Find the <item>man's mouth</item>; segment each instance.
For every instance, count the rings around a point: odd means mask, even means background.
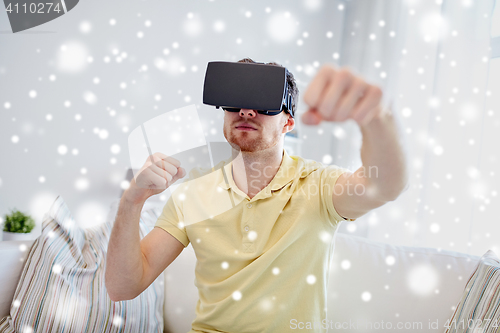
[[[258,130],[252,126],[248,124],[243,124],[235,127],[237,128],[235,129],[246,131],[253,131]]]

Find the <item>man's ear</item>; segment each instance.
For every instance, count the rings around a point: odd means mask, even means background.
[[[293,130],[295,125],[295,121],[293,117],[289,114],[286,114],[285,122],[282,133],[286,133],[285,134]]]

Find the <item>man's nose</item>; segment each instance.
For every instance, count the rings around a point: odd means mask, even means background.
[[[256,115],[256,111],[251,109],[241,109],[239,113],[240,116],[255,117]]]

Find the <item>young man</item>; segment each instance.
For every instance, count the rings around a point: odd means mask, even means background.
[[[354,173],[334,165],[326,166],[318,162],[287,154],[283,147],[285,134],[294,128],[295,120],[289,112],[282,112],[273,116],[262,114],[250,109],[224,111],[224,135],[233,148],[240,150],[240,155],[203,179],[203,191],[185,187],[182,198],[173,192],[154,228],[141,242],[138,228],[140,212],[146,199],[160,192],[187,174],[178,161],[159,153],[154,154],[154,163],[146,162],[140,173],[123,195],[109,242],[106,273],[106,286],[111,299],[115,301],[134,298],[147,288],[190,242],[197,256],[195,284],[200,292],[191,332],[284,332],[314,326],[314,332],[324,332],[327,326],[326,309],[328,270],[334,247],[333,236],[343,219],[353,221],[371,210],[397,198],[405,188],[408,176],[397,127],[389,111],[381,108],[382,91],[349,71],[325,65],[318,72],[304,94],[304,102],[310,107],[301,119],[305,124],[314,125],[324,121],[342,121],[353,118],[359,125],[364,138],[361,153],[363,165]],[[204,215],[220,201],[218,196],[230,194],[235,200],[235,205],[212,216]],[[286,80],[293,95],[292,111],[296,106],[298,92],[291,72]],[[185,222],[203,216],[190,224]],[[254,62],[247,58],[239,62]]]

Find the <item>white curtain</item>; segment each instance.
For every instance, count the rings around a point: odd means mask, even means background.
[[[336,32],[337,66],[347,66],[371,82],[379,85],[384,90],[384,105],[393,100],[393,110],[400,127],[410,171],[411,187],[396,200],[372,211],[354,222],[343,222],[339,231],[393,244],[435,247],[480,255],[490,248],[499,249],[500,211],[497,194],[500,174],[496,160],[499,140],[498,115],[500,104],[495,94],[487,89],[489,75],[495,75],[490,67],[491,47],[490,30],[495,0],[441,1],[420,0],[408,1],[359,0],[338,2],[342,10],[335,14],[341,21]],[[331,163],[356,170],[360,165],[361,133],[353,120],[341,123],[322,124],[320,129],[302,125],[299,131],[306,136],[301,148],[303,156],[316,157],[327,149],[332,157]],[[329,137],[328,144],[321,147],[306,138],[319,134]],[[323,161],[330,162],[327,155]]]

